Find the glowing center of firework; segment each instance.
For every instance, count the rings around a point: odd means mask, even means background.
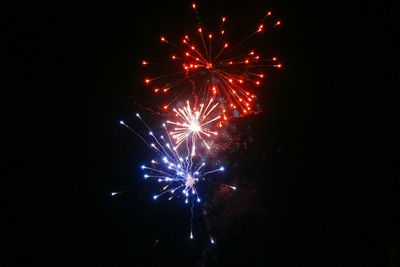
[[[207,143],[206,139],[211,137],[211,135],[216,136],[218,133],[215,131],[209,129],[212,127],[212,123],[220,119],[221,116],[219,115],[212,117],[218,104],[219,103],[212,104],[213,100],[212,97],[209,102],[205,105],[200,103],[200,109],[196,110],[191,108],[189,101],[187,101],[186,107],[175,109],[174,110],[177,120],[175,121],[167,121],[167,123],[175,125],[175,128],[170,133],[173,139],[175,139],[177,149],[182,143],[186,142],[188,146],[191,144],[192,148],[192,156],[194,156],[196,151],[196,144],[198,140],[202,141],[209,150],[211,146]]]
[[[194,178],[189,174],[186,179],[185,184],[186,187],[193,187],[196,181],[195,178]]]
[[[207,69],[212,69],[213,66],[212,63],[207,63],[206,66]]]
[[[202,130],[200,124],[199,126],[198,122],[192,122],[189,126],[189,130],[193,132],[200,132]]]

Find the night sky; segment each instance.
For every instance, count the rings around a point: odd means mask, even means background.
[[[229,153],[224,155],[228,161],[226,174],[237,183],[239,190],[233,194],[220,192],[207,201],[212,210],[204,221],[197,210],[195,240],[188,240],[189,211],[181,201],[153,201],[151,197],[158,186],[142,180],[140,165],[151,159],[151,154],[138,138],[119,125],[120,119],[131,120],[137,111],[146,114],[139,104],[154,108],[157,102],[144,86],[140,59],[166,54],[158,40],[161,33],[178,39],[182,34],[195,30],[196,22],[188,1],[132,1],[128,4],[109,3],[15,4],[10,10],[16,12],[5,17],[7,47],[2,58],[10,60],[11,79],[18,99],[14,104],[34,107],[12,122],[23,134],[29,132],[31,138],[25,145],[17,141],[10,155],[12,169],[29,181],[17,180],[23,193],[13,203],[11,224],[17,225],[18,240],[13,237],[16,259],[22,259],[30,266],[58,266],[66,262],[71,266],[300,266],[400,266],[399,197],[399,179],[388,170],[398,163],[394,158],[382,161],[388,155],[379,148],[391,146],[383,118],[376,112],[382,104],[385,114],[395,112],[390,105],[383,105],[399,77],[390,54],[394,41],[393,7],[380,3],[340,3],[335,1],[317,4],[283,1],[205,1],[199,1],[200,15],[205,26],[214,26],[221,15],[227,15],[235,25],[235,35],[247,31],[254,20],[270,8],[283,23],[279,30],[266,34],[256,46],[260,53],[276,53],[285,65],[282,70],[271,70],[258,96],[263,109],[262,113],[232,121],[233,131],[240,134]],[[23,153],[25,159],[38,160],[37,164],[30,163],[37,179],[26,175],[17,158]],[[214,246],[208,245],[205,223],[209,223],[218,243]],[[111,191],[128,191],[116,198],[109,197]],[[42,100],[33,104],[32,95]],[[150,122],[157,123],[157,119],[148,115]],[[43,126],[50,120],[55,126]],[[31,116],[39,119],[31,123]]]

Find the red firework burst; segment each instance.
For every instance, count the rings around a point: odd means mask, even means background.
[[[168,101],[163,105],[163,109],[167,109],[172,104],[178,100],[194,94],[196,98],[207,99],[214,98],[220,105],[220,109],[224,117],[234,115],[238,116],[252,113],[254,108],[255,88],[260,86],[265,75],[263,71],[267,67],[281,68],[282,64],[278,62],[277,57],[268,58],[264,59],[252,49],[244,53],[239,49],[246,42],[265,31],[267,23],[273,28],[280,25],[281,21],[272,19],[272,12],[268,11],[251,33],[240,42],[231,45],[226,39],[225,23],[228,19],[222,16],[219,27],[218,34],[207,32],[198,24],[196,36],[185,35],[179,43],[173,43],[164,36],[160,36],[161,43],[168,45],[175,51],[170,57],[169,63],[159,63],[146,60],[141,62],[144,67],[159,66],[162,73],[155,71],[156,75],[152,77],[146,77],[144,81],[146,85],[150,86],[155,94],[163,94],[168,95]],[[196,3],[192,3],[192,7],[198,16]]]

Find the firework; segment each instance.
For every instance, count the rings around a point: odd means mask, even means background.
[[[161,191],[153,196],[154,201],[164,195],[169,201],[175,197],[182,198],[186,204],[191,203],[191,221],[190,238],[193,239],[193,213],[194,203],[200,203],[201,199],[198,190],[197,185],[203,183],[208,183],[221,185],[236,191],[235,186],[215,182],[211,179],[212,174],[222,172],[226,169],[222,166],[212,169],[208,169],[205,161],[194,157],[188,142],[186,138],[186,148],[182,148],[183,152],[179,152],[178,147],[173,146],[171,137],[165,123],[163,125],[163,131],[165,135],[162,134],[158,136],[148,126],[141,118],[139,114],[135,114],[145,126],[149,130],[150,142],[144,138],[122,121],[119,123],[124,126],[140,137],[143,142],[156,153],[157,157],[150,161],[150,164],[140,166],[145,172],[143,176],[146,179],[151,179],[156,181],[161,184]],[[122,192],[112,192],[111,195],[114,196]],[[210,236],[210,242],[214,244],[214,239]]]
[[[186,101],[186,106],[182,108],[173,109],[177,120],[168,120],[167,123],[172,125],[175,127],[170,132],[170,134],[175,141],[175,149],[185,142],[190,142],[192,156],[194,156],[196,152],[196,145],[199,140],[205,145],[207,149],[211,148],[209,144],[206,140],[213,136],[217,136],[218,132],[212,129],[217,122],[219,126],[222,126],[221,122],[218,123],[221,117],[215,110],[219,103],[214,103],[212,98],[207,104],[201,103],[199,109],[191,108],[189,101]]]
[[[190,239],[194,239],[193,230],[193,211],[195,206],[201,205],[201,195],[206,193],[208,187],[203,184],[214,184],[229,190],[237,190],[234,186],[215,181],[215,176],[225,170],[224,166],[217,166],[219,154],[214,151],[226,151],[226,147],[238,142],[238,139],[231,138],[222,128],[220,135],[229,139],[229,142],[216,141],[219,134],[217,130],[229,121],[232,116],[237,117],[256,112],[256,88],[260,87],[265,75],[265,69],[269,67],[278,68],[283,67],[276,56],[263,57],[253,49],[248,48],[247,42],[266,31],[280,25],[282,21],[273,19],[271,11],[266,12],[257,25],[240,41],[236,43],[230,43],[227,39],[227,33],[225,29],[227,17],[222,17],[218,29],[213,33],[205,29],[200,22],[197,3],[191,3],[197,19],[197,27],[194,33],[185,35],[176,44],[165,36],[160,37],[161,43],[173,49],[169,62],[161,62],[142,60],[141,64],[151,72],[144,80],[145,84],[150,87],[155,94],[164,95],[166,100],[162,106],[163,110],[173,110],[165,116],[169,119],[163,123],[161,131],[154,131],[144,122],[139,114],[135,115],[149,132],[146,139],[122,121],[120,123],[139,137],[156,155],[149,163],[141,166],[144,178],[155,181],[160,185],[157,191],[153,196],[154,201],[160,198],[171,200],[175,198],[182,199],[190,208]],[[211,245],[216,242],[210,234],[209,238]],[[119,195],[122,191],[112,192],[111,196]],[[206,164],[212,158],[214,164]]]
[[[255,28],[251,34],[238,43],[230,45],[226,38],[225,24],[228,18],[222,16],[217,34],[207,32],[199,23],[196,36],[192,37],[185,35],[180,42],[174,43],[164,36],[160,36],[161,43],[168,45],[175,51],[170,57],[170,63],[159,63],[146,60],[141,61],[144,67],[157,66],[162,75],[144,78],[145,85],[151,86],[155,94],[169,94],[169,102],[163,105],[164,110],[168,108],[171,104],[191,93],[203,99],[215,98],[221,104],[224,115],[229,114],[245,115],[253,112],[255,97],[255,88],[260,86],[265,75],[262,71],[267,67],[281,68],[282,64],[278,62],[277,56],[264,59],[251,48],[245,53],[241,48],[243,44],[255,36],[261,34],[265,31],[268,21],[275,27],[281,24],[281,21],[272,19],[272,12],[268,11]],[[198,18],[196,3],[192,6]]]

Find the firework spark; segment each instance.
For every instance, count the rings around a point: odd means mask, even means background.
[[[199,110],[195,108],[192,109],[189,101],[186,102],[186,106],[182,108],[174,109],[173,110],[177,119],[176,121],[167,120],[167,124],[175,125],[173,129],[170,133],[176,144],[175,149],[179,147],[181,144],[190,140],[192,151],[192,156],[194,156],[196,152],[196,144],[199,140],[209,149],[211,148],[206,140],[213,136],[217,136],[219,133],[212,129],[213,124],[219,123],[217,125],[222,126],[221,122],[218,122],[222,115],[215,115],[215,110],[219,103],[214,103],[212,98],[207,105],[201,104]]]
[[[150,164],[141,166],[141,169],[145,171],[144,178],[155,180],[162,184],[161,191],[153,196],[154,201],[164,195],[170,200],[176,197],[183,197],[186,204],[191,203],[191,221],[190,238],[193,239],[193,213],[194,203],[200,203],[201,199],[198,190],[197,185],[203,183],[208,183],[221,185],[236,191],[235,186],[215,182],[209,177],[215,173],[222,172],[226,169],[222,166],[212,169],[207,169],[205,161],[193,157],[193,154],[188,144],[188,139],[186,142],[186,148],[183,153],[179,152],[178,148],[172,145],[172,139],[167,128],[166,124],[163,124],[163,132],[166,134],[158,137],[156,135],[141,118],[139,114],[136,115],[148,130],[151,141],[149,142],[121,120],[120,124],[124,126],[140,137],[143,142],[156,152],[157,157],[149,162]],[[110,196],[114,196],[122,192],[112,192]],[[214,239],[210,236],[210,242],[214,244]]]
[[[277,57],[263,58],[252,49],[245,52],[241,48],[243,44],[252,38],[265,32],[268,21],[275,27],[280,25],[282,21],[272,19],[272,12],[268,11],[251,33],[240,42],[230,45],[226,39],[225,23],[228,17],[221,17],[218,34],[207,32],[199,23],[196,37],[184,36],[179,45],[172,42],[164,36],[160,37],[161,43],[168,45],[174,49],[175,53],[170,56],[171,63],[160,63],[143,60],[141,64],[145,67],[156,65],[163,68],[163,74],[150,78],[145,78],[145,84],[152,87],[155,94],[163,93],[167,94],[174,88],[173,98],[162,108],[167,109],[174,102],[189,92],[181,89],[192,87],[195,94],[202,99],[216,98],[223,106],[223,111],[232,114],[236,111],[240,115],[252,113],[256,96],[254,92],[256,87],[260,86],[265,75],[262,70],[266,67],[282,68],[282,64],[278,62]],[[191,5],[198,16],[196,4]]]

